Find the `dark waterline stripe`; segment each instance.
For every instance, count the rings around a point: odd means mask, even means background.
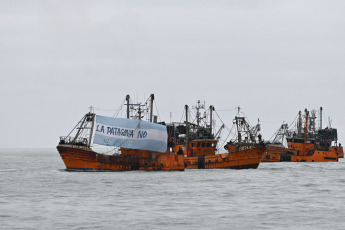
[[[71,167],[67,167],[67,170],[76,170],[81,171],[79,170],[84,171],[86,170],[91,171],[91,170],[94,171],[94,169],[90,168],[81,168]]]

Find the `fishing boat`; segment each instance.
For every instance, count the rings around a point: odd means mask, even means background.
[[[228,152],[216,154],[221,131],[225,125],[221,125],[217,132],[213,131],[214,125],[213,118],[213,114],[215,110],[214,105],[209,107],[208,114],[205,110],[203,117],[201,114],[200,109],[205,109],[205,105],[200,104],[199,100],[197,106],[193,107],[196,109],[196,117],[191,123],[189,117],[189,106],[185,104],[185,113],[186,115],[184,123],[175,123],[168,125],[169,143],[175,153],[185,156],[185,167],[189,169],[211,169],[215,168],[234,169],[242,169],[257,168],[261,161],[262,155],[265,149],[265,145],[256,141],[254,137],[248,141],[248,139],[242,139],[235,141],[231,141],[226,144],[225,148]],[[235,122],[237,125],[239,136],[242,133],[252,134],[251,131],[247,132],[242,129],[249,123],[246,123],[244,118],[236,117]]]
[[[140,103],[135,104],[131,103],[129,95],[126,96],[127,114],[126,118],[119,118],[97,115],[91,111],[84,116],[75,127],[67,136],[61,137],[57,149],[65,165],[67,170],[83,171],[88,170],[113,171],[145,170],[149,171],[166,170],[184,170],[184,157],[169,152],[167,147],[168,141],[167,129],[165,125],[156,123],[157,116],[153,116],[153,106],[154,94],[150,95],[150,112],[149,121],[143,120],[143,113],[149,109],[142,109],[148,104],[143,105]],[[93,150],[92,144],[100,146],[113,147],[119,149],[119,152],[112,154],[100,153]],[[135,116],[130,116],[130,111],[135,112]],[[70,135],[76,132],[75,136]]]
[[[300,110],[295,122],[292,124],[293,128],[285,130],[287,144],[287,148],[275,149],[273,145],[269,147],[263,158],[263,162],[272,161],[311,162],[337,162],[339,158],[343,157],[343,148],[340,143],[337,143],[338,138],[337,133],[337,129],[331,127],[330,123],[327,128],[322,128],[322,106],[319,112],[320,119],[319,120],[319,128],[316,127],[316,110],[308,111],[306,108],[304,116]]]
[[[276,132],[273,137],[273,141],[267,143],[267,148],[263,155],[262,160],[262,162],[277,162],[284,161],[285,156],[290,156],[293,154],[290,152],[294,150],[289,150],[287,147],[286,138],[288,130],[288,124],[282,124],[278,130]]]
[[[237,135],[235,139],[229,141],[225,148],[228,150],[230,159],[233,158],[237,158],[241,168],[254,168],[254,169],[258,167],[262,159],[262,157],[267,148],[267,144],[263,141],[262,136],[259,131],[260,131],[260,123],[253,127],[250,126],[245,117],[236,116],[233,123],[236,128]]]

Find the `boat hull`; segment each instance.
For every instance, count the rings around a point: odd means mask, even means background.
[[[93,170],[102,171],[126,171],[135,170],[158,171],[175,171],[173,170],[184,171],[184,157],[182,156],[171,154],[161,154],[155,159],[150,159],[132,156],[114,155],[109,155],[97,153],[90,148],[85,147],[81,146],[63,145],[57,145],[57,149],[65,165],[67,170],[80,171],[89,171]]]
[[[242,150],[229,153],[221,154],[210,156],[186,157],[185,160],[185,164],[186,168],[193,169],[252,169],[256,169],[259,165],[262,159],[262,155],[265,151],[265,147],[260,147],[246,150]]]
[[[268,146],[266,150],[263,155],[262,160],[262,162],[278,162],[283,161],[284,157],[289,150],[289,149],[284,147],[278,146]]]
[[[262,162],[337,162],[339,157],[343,156],[343,148],[340,146],[335,147],[331,147],[329,151],[313,150],[309,150],[307,154],[302,154],[302,144],[293,144],[294,148],[285,148],[273,146],[269,146],[263,156]],[[307,149],[311,149],[315,146],[309,144]],[[296,146],[301,147],[299,148],[295,147]]]
[[[291,161],[294,162],[337,162],[338,160],[337,154],[335,152],[331,151],[321,151],[315,150],[314,152],[309,155],[304,156],[296,155],[292,155],[291,157]]]
[[[343,146],[342,148],[342,146],[333,146],[332,148],[331,146],[331,151],[337,152],[336,153],[338,158],[344,158]]]

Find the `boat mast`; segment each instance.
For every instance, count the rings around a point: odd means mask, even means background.
[[[210,111],[210,132],[212,135],[212,126],[213,124],[212,123],[213,119],[212,115],[214,114],[212,114],[214,110],[214,106],[212,105],[209,107]]]
[[[304,138],[303,153],[304,154],[305,154],[306,148],[307,137],[308,129],[308,125],[309,111],[306,110],[308,109],[305,110],[306,114],[305,129]]]
[[[315,110],[312,110],[311,112],[311,116],[309,118],[310,122],[309,120],[309,131],[311,132],[315,132],[315,121],[317,117],[316,118],[316,114]]]
[[[138,106],[138,117],[140,121],[142,117],[141,116],[142,112],[140,103]]]
[[[151,98],[150,105],[150,122],[152,122],[153,114],[153,106],[154,94],[151,94],[150,97]]]
[[[199,99],[197,103],[199,104],[196,106],[197,112],[196,114],[197,118],[197,124],[199,127],[200,119],[200,111],[199,113],[200,107],[200,101]]]
[[[87,116],[86,114],[83,118],[81,123],[75,136],[72,143],[76,143],[77,139],[78,138],[80,134],[83,129],[84,128],[82,128],[86,120]]]
[[[131,118],[130,117],[129,113],[130,109],[129,106],[129,102],[130,96],[128,95],[126,95],[127,107],[127,119]]]
[[[297,124],[298,134],[301,134],[302,124],[302,118],[301,111],[299,111],[299,119]]]
[[[201,116],[200,109],[205,109],[205,104],[201,104],[200,100],[198,100],[197,103],[197,105],[192,107],[194,108],[192,109],[196,109],[197,113],[196,111],[196,118],[197,126],[199,127],[200,125],[200,121],[204,118],[205,118],[205,116],[204,114],[204,117],[202,117]]]
[[[238,136],[238,141],[240,144],[241,140],[241,134],[239,128],[238,119],[240,119],[236,116],[235,118],[237,130]]]
[[[186,120],[186,146],[188,150],[189,140],[189,130],[188,115],[188,105],[185,105]]]
[[[95,119],[95,115],[92,110],[92,107],[91,107],[88,120],[92,121],[90,133],[90,136],[88,146],[89,148],[91,145],[92,138],[93,134],[94,126]]]
[[[324,108],[320,107],[320,131],[322,128],[322,115],[323,109]]]

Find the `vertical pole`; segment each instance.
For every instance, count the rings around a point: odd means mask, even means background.
[[[307,136],[308,130],[308,125],[309,111],[306,110],[306,115],[305,128],[304,139],[303,154],[307,154],[305,153],[306,149]]]
[[[188,152],[189,142],[189,130],[188,115],[188,105],[185,105],[186,121],[186,146]]]
[[[150,122],[152,122],[153,116],[153,106],[154,94],[150,94],[152,95],[149,97],[151,97],[150,106],[151,107],[150,110]]]
[[[130,96],[128,95],[126,95],[127,107],[127,119],[131,118],[130,117],[129,112],[129,102]]]
[[[299,118],[297,126],[298,130],[298,134],[301,134],[302,124],[302,120],[301,111],[299,111]]]
[[[241,140],[241,136],[239,128],[238,119],[237,115],[235,118],[236,122],[236,124],[238,135],[238,141],[240,144]]]
[[[212,124],[213,120],[213,112],[214,108],[211,104],[210,109],[210,132],[212,135],[213,122]]]
[[[196,110],[197,108],[197,124],[199,127],[200,117],[199,111],[200,107],[200,101],[199,99],[197,103],[198,103]]]
[[[320,131],[322,128],[322,115],[323,109],[324,108],[320,107]]]
[[[141,116],[142,110],[141,112],[141,107],[139,106],[141,106],[139,103],[138,110],[138,114],[139,120],[141,120]]]
[[[94,113],[90,113],[90,114],[92,121],[90,135],[88,146],[89,148],[91,145],[92,138],[93,134],[94,126],[95,118],[95,114]]]

